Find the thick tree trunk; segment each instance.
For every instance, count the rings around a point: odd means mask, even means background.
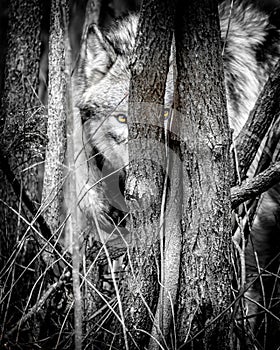
[[[44,130],[42,130],[42,122],[41,113],[43,108],[36,93],[38,91],[40,43],[39,39],[40,31],[41,8],[39,2],[35,0],[27,3],[25,1],[15,0],[10,2],[9,13],[8,43],[5,72],[5,82],[1,105],[0,123],[1,139],[1,150],[8,160],[13,171],[22,182],[22,184],[31,194],[33,199],[38,201],[40,197],[38,179],[38,166],[35,165],[43,157],[43,150]],[[1,182],[1,188],[3,193],[2,200],[8,199],[8,203],[16,203],[15,207],[21,212],[19,201],[13,194],[5,178]],[[17,225],[17,218],[14,223]],[[16,230],[12,230],[14,234]]]
[[[183,348],[208,349],[230,349],[230,319],[229,310],[225,312],[230,303],[230,287],[231,283],[230,270],[230,212],[229,189],[229,130],[226,109],[220,41],[219,23],[217,2],[212,0],[182,1],[177,9],[176,26],[176,45],[178,76],[178,118],[182,118],[181,139],[183,162],[183,247],[180,278],[180,285],[177,320],[178,342]]]
[[[1,305],[0,313],[1,335],[5,334],[6,320],[10,322],[9,327],[21,318],[23,301],[30,297],[30,292],[34,283],[40,274],[40,266],[37,261],[36,273],[25,271],[24,277],[20,281],[20,289],[17,284],[12,286],[14,281],[22,272],[22,267],[27,266],[38,251],[32,235],[33,230],[27,229],[27,222],[34,224],[33,219],[22,202],[22,195],[17,196],[8,181],[8,176],[4,173],[12,170],[12,174],[33,200],[38,203],[40,199],[40,180],[38,164],[42,161],[44,152],[45,132],[44,122],[42,116],[42,105],[38,98],[40,46],[41,1],[33,0],[29,1],[11,0],[9,4],[9,19],[7,35],[8,40],[4,84],[4,90],[2,95],[0,115],[0,144],[2,156],[0,175],[0,266],[5,268],[4,276],[10,276],[0,285],[6,287],[0,292],[3,297],[8,292],[9,298],[5,298]],[[35,326],[29,333],[30,339],[36,334]],[[30,270],[35,266],[31,263]]]
[[[128,125],[129,129],[129,155],[130,163],[126,189],[127,202],[131,213],[131,223],[130,227],[133,243],[129,250],[130,258],[129,270],[123,283],[123,298],[120,307],[120,316],[123,312],[123,332],[119,336],[114,344],[117,348],[128,349],[135,348],[135,344],[142,349],[147,345],[148,335],[151,331],[153,317],[158,301],[159,289],[160,243],[159,245],[161,204],[163,199],[163,186],[166,173],[166,165],[165,136],[163,120],[163,109],[166,79],[168,70],[171,45],[173,16],[169,1],[147,1],[143,2],[141,11],[132,70],[132,78],[130,88]]]

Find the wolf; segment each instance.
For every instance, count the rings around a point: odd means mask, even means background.
[[[75,73],[75,102],[78,116],[76,130],[77,137],[76,148],[78,186],[80,198],[79,205],[85,233],[100,232],[95,239],[100,239],[102,235],[111,242],[117,241],[119,237],[127,234],[127,210],[123,196],[124,184],[128,160],[128,99],[130,75],[130,59],[133,52],[137,31],[138,15],[130,15],[102,31],[94,25],[90,27],[80,54],[80,58]],[[233,137],[236,137],[245,123],[268,77],[280,56],[280,31],[273,17],[257,8],[255,4],[245,1],[233,1],[225,0],[219,6],[221,37],[224,48],[223,58],[229,122],[233,132]],[[257,276],[260,267],[265,267],[269,261],[275,257],[280,250],[280,185],[278,184],[264,194],[260,200],[256,216],[252,224],[249,243],[247,247],[246,267],[248,276]],[[262,298],[259,285],[253,284],[247,291],[248,298],[257,299],[259,303]],[[250,309],[248,313],[249,317],[257,310],[253,303],[248,303]],[[172,105],[169,93],[165,100],[167,105]],[[258,265],[254,256],[256,252],[260,257]],[[173,88],[166,86],[167,91]]]

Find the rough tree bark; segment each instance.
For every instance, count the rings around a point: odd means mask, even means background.
[[[117,348],[128,349],[137,347],[144,348],[147,344],[153,321],[153,315],[158,301],[159,287],[159,268],[160,264],[159,247],[160,218],[164,179],[166,171],[165,136],[163,118],[163,109],[165,89],[171,46],[173,16],[170,1],[155,1],[147,0],[142,3],[132,69],[132,78],[130,87],[129,106],[129,153],[130,163],[126,189],[127,202],[131,213],[131,222],[130,229],[133,234],[133,243],[129,250],[130,258],[129,270],[123,282],[122,307],[124,314],[123,332],[118,335],[114,344]],[[119,324],[116,329],[120,329]]]
[[[247,173],[247,172],[253,161],[260,146],[262,141],[273,122],[280,112],[279,93],[280,95],[280,59],[271,74],[260,95],[253,110],[252,110],[248,119],[235,141],[235,147],[234,151],[238,160],[238,164],[236,166],[238,173],[238,178],[243,180]]]
[[[67,188],[69,199],[69,213],[67,229],[67,234],[71,236],[71,242],[74,244],[71,246],[73,267],[72,271],[74,302],[75,349],[82,349],[82,302],[80,284],[80,249],[79,234],[77,220],[77,196],[76,191],[75,160],[73,138],[73,132],[74,124],[71,85],[71,53],[68,34],[69,16],[69,0],[60,1],[52,0],[51,15],[49,49],[49,76],[48,99],[48,127],[47,132],[49,140],[47,145],[46,154],[43,193],[42,199],[45,209],[45,218],[51,229],[54,234],[60,235],[62,230],[60,226],[62,215],[62,189],[65,179],[64,177],[67,173]],[[64,170],[64,163],[66,151],[66,141],[68,141],[67,159],[68,173]]]
[[[250,234],[245,252],[246,274],[246,292],[245,296],[247,304],[248,314],[248,322],[254,336],[253,341],[255,344],[256,339],[262,348],[267,349],[275,349],[279,347],[280,324],[279,319],[280,312],[279,305],[276,301],[279,296],[279,269],[280,257],[279,226],[280,208],[279,204],[280,188],[280,181],[279,171],[269,174],[271,169],[278,170],[280,162],[280,116],[276,114],[276,120],[269,130],[256,171],[256,175],[261,171],[263,171],[251,181],[256,181],[264,174],[275,176],[276,183],[265,192],[251,202],[247,203],[245,220],[242,223],[245,233],[249,226]],[[275,100],[270,103],[275,105]],[[265,179],[267,184],[269,179]],[[252,336],[247,338],[251,340]],[[254,303],[258,300],[258,304]]]
[[[66,93],[67,85],[67,77],[65,73],[66,66],[65,59],[65,25],[63,17],[65,2],[60,7],[60,2],[52,1],[50,34],[49,45],[49,75],[48,98],[48,128],[47,126],[48,142],[46,152],[44,179],[42,201],[45,208],[45,216],[48,223],[54,233],[59,228],[62,204],[63,165],[66,147],[66,125],[67,97]]]
[[[27,191],[34,202],[39,202],[40,198],[39,168],[38,163],[43,160],[44,146],[44,122],[42,116],[42,105],[37,95],[39,78],[40,40],[39,42],[41,15],[41,1],[33,0],[27,2],[20,0],[10,0],[9,5],[9,19],[7,37],[7,49],[4,86],[1,102],[0,121],[0,145],[2,154],[6,160],[1,162],[0,185],[0,220],[1,224],[0,233],[0,266],[6,269],[4,275],[10,277],[0,286],[4,286],[2,297],[9,290],[9,297],[2,302],[0,311],[1,317],[1,337],[5,334],[6,321],[9,320],[10,325],[18,321],[22,314],[22,300],[30,296],[30,291],[40,272],[39,263],[35,274],[27,271],[21,281],[21,289],[16,285],[12,288],[13,283],[22,270],[22,266],[26,266],[35,255],[37,250],[32,234],[32,230],[28,231],[25,221],[32,222],[33,218],[28,214],[21,200],[21,195],[17,196],[5,176],[5,161],[12,171],[18,181]],[[34,327],[28,336],[35,335],[37,327]],[[6,264],[10,260],[10,264]]]
[[[280,163],[278,160],[261,173],[257,175],[253,178],[249,180],[244,181],[240,186],[236,186],[231,189],[231,205],[233,209],[236,209],[239,205],[243,203],[247,200],[255,198],[259,195],[271,188],[273,186],[279,183],[280,175]]]
[[[181,144],[183,156],[183,242],[178,305],[177,326],[178,348],[213,349],[231,349],[229,310],[222,314],[230,304],[230,233],[229,168],[229,129],[226,110],[222,59],[221,53],[218,9],[216,0],[180,1],[177,10],[175,37],[176,44],[178,79],[178,101],[176,106],[180,113],[178,117],[182,118],[181,137]]]
[[[32,195],[32,199],[39,201],[40,197],[38,185],[38,167],[35,166],[37,161],[42,158],[43,154],[42,140],[44,133],[42,129],[42,119],[40,118],[42,106],[36,93],[39,80],[39,67],[40,43],[39,39],[40,31],[41,10],[40,3],[35,0],[28,3],[18,0],[10,1],[9,14],[8,43],[5,72],[5,82],[1,105],[0,125],[1,135],[1,150],[8,160],[11,167],[26,188]],[[19,199],[14,196],[12,191],[5,178],[1,182],[1,199],[9,203],[21,212]],[[15,224],[14,228],[11,227],[11,235],[16,234],[17,220],[7,219],[11,225]],[[8,209],[3,209],[0,213],[4,215],[2,223],[6,221],[4,212]]]

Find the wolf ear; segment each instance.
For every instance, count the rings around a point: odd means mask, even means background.
[[[113,46],[104,34],[100,30],[96,25],[91,25],[88,29],[87,35],[82,45],[80,56],[78,64],[78,76],[83,79],[85,79],[84,83],[90,85],[100,81],[103,77],[108,71],[117,58],[117,54]]]
[[[88,29],[85,39],[83,40],[76,72],[77,83],[83,90],[95,83],[99,82],[110,69],[116,60],[118,56],[122,56],[127,67],[129,63],[129,58],[133,50],[134,46],[137,29],[138,19],[135,15],[131,15],[119,21],[113,22],[109,29],[108,29],[103,32],[95,25],[91,25]]]

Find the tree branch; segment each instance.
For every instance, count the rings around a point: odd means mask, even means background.
[[[280,59],[271,74],[260,95],[247,121],[239,134],[235,140],[235,148],[238,160],[238,169],[241,179],[244,179],[249,168],[254,159],[254,158],[263,139],[274,119],[280,112],[280,105],[279,101],[280,89]]]
[[[249,199],[256,197],[270,188],[276,184],[280,182],[280,161],[278,161],[262,172],[253,178],[243,182],[240,186],[236,186],[231,189],[231,204],[233,210],[239,205]]]

